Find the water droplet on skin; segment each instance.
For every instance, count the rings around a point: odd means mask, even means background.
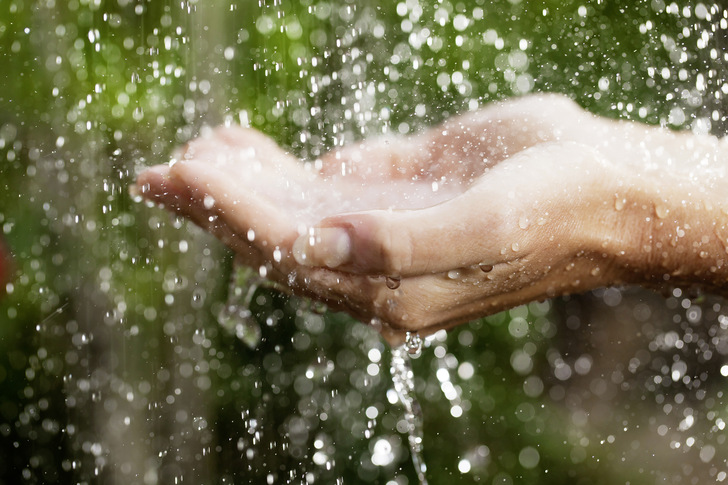
[[[401,279],[398,277],[393,277],[389,276],[385,278],[385,283],[388,288],[393,290],[398,289],[401,283]]]
[[[591,270],[591,274],[592,276],[596,276],[600,274],[601,270],[600,267],[596,267]]]
[[[520,248],[518,243],[516,242],[515,242],[511,245],[511,249],[515,252],[518,252]]]
[[[255,232],[253,229],[249,229],[247,232],[247,240],[251,242],[255,240]]]
[[[273,258],[276,262],[280,262],[282,259],[282,253],[279,247],[276,247],[274,250],[273,254]]]
[[[524,215],[522,215],[519,219],[519,227],[524,230],[528,229],[529,225],[530,227],[530,222],[528,218]]]
[[[625,206],[627,201],[626,198],[621,197],[617,195],[616,196],[615,203],[614,205],[616,210],[619,211],[623,210]]]
[[[481,263],[478,265],[480,270],[485,273],[488,273],[493,270],[493,265],[485,264],[486,263]]]
[[[712,211],[714,207],[713,206],[711,202],[707,200],[704,201],[704,206],[707,211]]]
[[[204,196],[203,203],[205,209],[209,210],[213,208],[215,204],[215,200],[211,195],[207,194]]]
[[[460,279],[461,275],[461,272],[458,270],[451,270],[447,272],[447,277],[452,280],[456,280]]]
[[[669,213],[669,209],[662,205],[657,205],[655,208],[655,212],[656,216],[660,219],[664,219]]]
[[[700,258],[702,259],[706,259],[709,255],[710,254],[706,251],[701,251],[699,254]]]

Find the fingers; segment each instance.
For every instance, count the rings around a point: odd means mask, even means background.
[[[331,178],[344,177],[370,181],[390,181],[400,179],[409,180],[416,175],[430,177],[426,171],[430,163],[430,148],[421,135],[404,138],[400,136],[381,136],[334,150],[322,156],[320,161],[321,165],[320,172],[324,177]]]

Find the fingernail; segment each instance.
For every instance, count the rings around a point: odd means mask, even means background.
[[[347,262],[350,258],[351,244],[350,238],[346,230],[339,228],[315,228],[312,234],[305,234],[296,239],[292,248],[294,259],[300,264],[306,266],[325,266],[331,268],[335,268]]]

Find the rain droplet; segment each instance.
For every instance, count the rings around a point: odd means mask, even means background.
[[[481,263],[478,265],[480,270],[485,273],[488,273],[493,270],[493,265],[488,264],[484,263]]]
[[[520,248],[518,243],[517,242],[513,242],[515,243],[512,243],[511,248],[514,252],[518,252]]]
[[[529,225],[530,227],[530,222],[527,216],[523,215],[521,215],[519,219],[519,227],[524,230],[528,229]]]
[[[387,276],[385,280],[386,286],[390,289],[394,290],[398,288],[400,288],[399,287],[401,283],[401,279],[402,278],[396,277]]]

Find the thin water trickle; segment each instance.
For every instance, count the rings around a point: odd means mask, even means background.
[[[254,319],[250,310],[250,304],[256,291],[264,281],[253,271],[246,267],[240,266],[233,269],[230,279],[226,304],[217,316],[218,322],[224,329],[233,334],[250,348],[255,349],[260,342],[262,333],[259,323]]]
[[[427,485],[426,471],[427,467],[422,456],[423,444],[423,419],[421,407],[415,395],[414,384],[414,376],[411,365],[411,358],[417,358],[421,354],[422,346],[422,340],[419,334],[408,332],[405,344],[392,349],[390,370],[395,391],[405,410],[404,418],[407,424],[408,441],[414,467],[421,485]]]

